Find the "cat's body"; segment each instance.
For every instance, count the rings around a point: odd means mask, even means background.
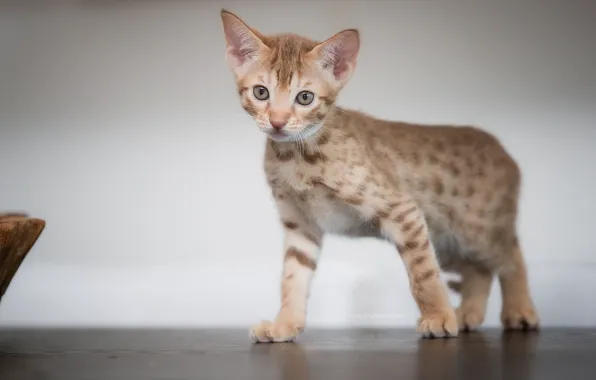
[[[443,269],[449,269],[449,263],[466,258],[500,264],[499,252],[490,252],[493,241],[505,238],[503,230],[510,230],[513,240],[516,221],[516,210],[520,179],[518,167],[495,138],[476,128],[464,126],[434,126],[385,121],[355,111],[337,108],[329,114],[318,136],[307,144],[289,146],[269,140],[266,145],[265,173],[275,196],[284,191],[292,195],[296,204],[323,233],[345,236],[385,238],[379,229],[377,213],[373,210],[361,212],[355,209],[355,203],[364,202],[371,181],[388,181],[396,194],[400,192],[411,195],[422,210],[430,233],[430,237]],[[335,196],[336,189],[349,188],[355,195],[350,204]],[[363,174],[352,174],[357,167]],[[427,145],[432,149],[419,149]],[[377,179],[374,173],[382,173]]]
[[[529,293],[526,270],[516,232],[517,207],[520,183],[520,172],[515,162],[492,135],[472,127],[418,125],[381,120],[362,113],[337,107],[334,100],[354,69],[359,46],[358,33],[354,30],[343,31],[322,44],[294,35],[263,36],[230,13],[222,11],[228,46],[228,59],[235,74],[243,107],[270,137],[266,144],[264,167],[285,232],[285,255],[282,286],[282,304],[275,322],[263,322],[253,328],[251,334],[256,341],[285,341],[293,339],[305,326],[307,300],[324,236],[334,234],[345,236],[382,238],[394,243],[407,269],[413,295],[421,311],[418,329],[426,336],[456,336],[460,328],[476,328],[482,323],[493,275],[499,275],[503,295],[502,322],[510,328],[536,327],[538,320]],[[462,274],[462,281],[450,285],[462,294],[462,303],[456,311],[449,303],[446,286],[439,277],[440,269]]]

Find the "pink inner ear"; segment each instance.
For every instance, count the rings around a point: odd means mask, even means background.
[[[258,49],[258,46],[254,40],[253,37],[247,27],[238,21],[231,19],[224,19],[224,31],[228,45],[229,53],[237,60],[236,64],[241,65],[251,58]]]
[[[340,79],[348,70],[349,69],[348,62],[344,59],[340,59],[339,61],[335,63],[333,71],[333,73],[336,79]]]
[[[240,65],[244,64],[247,60],[248,61],[252,53],[252,50],[248,49],[240,49],[233,47],[232,46],[229,52],[237,60],[237,64]]]
[[[324,67],[332,66],[335,78],[339,80],[347,74],[350,69],[350,64],[353,64],[357,57],[359,49],[359,40],[358,33],[350,30],[340,33],[327,43],[323,50],[325,55],[324,60]]]

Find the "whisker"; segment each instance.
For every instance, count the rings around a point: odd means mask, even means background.
[[[298,140],[301,147],[301,153],[304,153],[306,150],[304,135],[303,135],[302,131],[299,131],[298,134]]]
[[[320,149],[317,143],[316,144],[316,136],[318,132],[314,132],[316,133],[312,136],[315,137],[315,138],[307,140],[309,141],[309,145],[314,152],[321,153]],[[313,147],[314,145],[314,149]]]

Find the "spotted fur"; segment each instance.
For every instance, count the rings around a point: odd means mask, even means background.
[[[240,103],[268,136],[265,151],[264,168],[285,233],[285,253],[280,311],[273,322],[264,322],[251,329],[254,341],[291,341],[305,328],[307,300],[324,236],[332,234],[356,237],[376,237],[393,243],[407,271],[412,295],[420,310],[418,329],[424,336],[457,336],[460,329],[476,328],[483,322],[489,290],[494,276],[500,280],[503,299],[501,319],[505,327],[517,329],[538,326],[538,318],[531,299],[524,260],[516,232],[516,224],[521,175],[517,164],[495,137],[473,126],[424,125],[384,120],[336,105],[336,98],[354,72],[360,45],[359,31],[352,29],[342,31],[322,42],[291,34],[264,36],[230,12],[222,10],[228,62],[237,82]],[[461,274],[462,281],[448,285],[462,294],[462,302],[456,310],[450,305],[446,285],[439,276],[442,270]],[[310,104],[301,104],[299,96],[305,90],[313,95]]]

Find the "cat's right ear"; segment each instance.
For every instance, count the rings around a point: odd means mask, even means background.
[[[231,69],[238,75],[242,75],[251,62],[258,58],[267,48],[266,46],[252,29],[238,17],[234,14],[222,8],[221,15],[227,48],[226,55],[226,59]]]
[[[346,29],[336,34],[314,47],[308,54],[313,60],[317,61],[322,69],[329,73],[333,81],[341,88],[347,83],[355,69],[360,48],[360,32],[356,29]]]

